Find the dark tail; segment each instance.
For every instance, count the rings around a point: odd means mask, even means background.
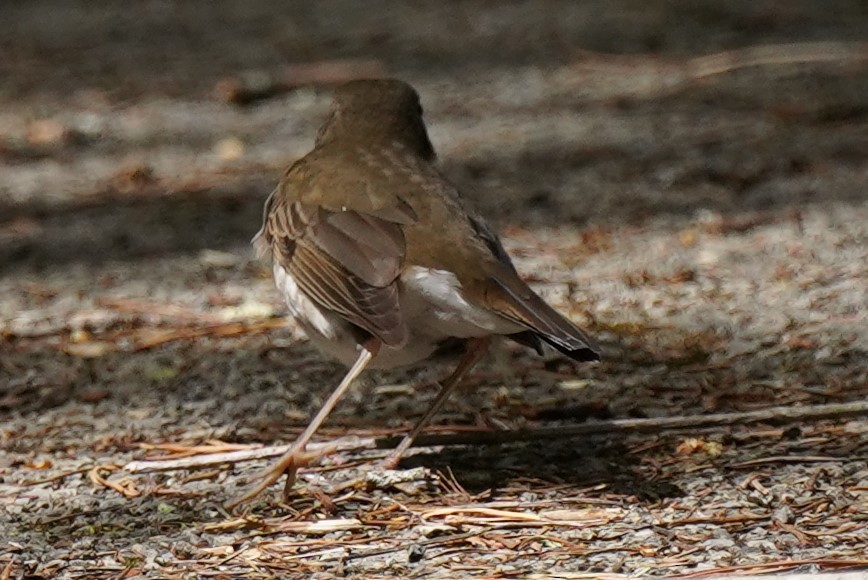
[[[600,350],[596,343],[574,324],[555,310],[522,282],[521,294],[496,281],[488,295],[490,304],[502,315],[527,328],[538,340],[534,341],[524,333],[515,334],[518,342],[539,349],[539,339],[547,343],[560,352],[577,361],[593,361],[600,360]]]

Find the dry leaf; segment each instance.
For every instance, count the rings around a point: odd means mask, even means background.
[[[113,343],[96,341],[91,342],[71,343],[67,344],[64,350],[69,354],[83,358],[96,358],[116,350],[117,346]]]
[[[676,454],[684,456],[699,453],[703,453],[711,457],[717,457],[722,453],[723,447],[719,442],[707,441],[697,438],[688,438],[679,443],[676,449]]]

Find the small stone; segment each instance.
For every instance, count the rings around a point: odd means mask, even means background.
[[[408,549],[408,561],[413,563],[417,562],[421,560],[425,557],[425,548],[418,544],[412,544]]]
[[[390,470],[370,471],[365,474],[365,483],[372,486],[377,489],[386,489],[401,484],[421,481],[425,481],[431,479],[431,475],[428,470],[422,467],[406,470]]]
[[[238,137],[228,137],[218,141],[214,147],[214,152],[221,160],[226,161],[236,160],[244,155],[245,151],[245,145]]]
[[[794,514],[789,506],[784,505],[777,508],[773,511],[772,517],[772,521],[787,524],[791,523],[794,519]]]

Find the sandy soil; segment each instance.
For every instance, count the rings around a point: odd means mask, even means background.
[[[868,13],[861,2],[545,2],[386,3],[360,12],[356,3],[331,1],[280,9],[270,2],[102,3],[33,1],[5,5],[0,48],[0,560],[0,577],[374,577],[703,575],[868,567],[868,417],[757,424],[684,432],[620,433],[508,444],[422,447],[404,462],[403,480],[347,485],[384,452],[345,450],[304,472],[293,501],[278,504],[276,489],[239,514],[223,509],[264,461],[153,473],[125,473],[127,461],[290,442],[343,371],[314,352],[284,313],[265,266],[255,261],[247,242],[258,227],[262,202],[285,164],[306,151],[328,102],[328,91],[302,87],[243,107],[221,100],[214,89],[222,80],[285,75],[288,62],[332,68],[334,59],[364,58],[418,87],[444,170],[499,227],[519,269],[546,297],[601,340],[605,361],[583,367],[507,345],[468,381],[468,389],[439,416],[435,431],[460,432],[575,425],[590,420],[670,417],[864,401],[868,392],[868,60],[856,45],[802,47],[826,62],[747,66],[744,52],[715,74],[697,56],[766,44],[868,41]],[[400,434],[424,412],[448,366],[371,374],[337,411],[320,438]]]

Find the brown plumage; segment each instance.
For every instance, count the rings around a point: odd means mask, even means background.
[[[270,471],[256,493],[286,470],[294,471],[306,441],[360,369],[371,366],[390,367],[418,362],[430,356],[441,344],[459,339],[469,341],[468,356],[444,387],[443,399],[484,351],[491,336],[505,335],[540,351],[542,341],[579,362],[599,359],[598,348],[580,329],[544,302],[519,276],[496,235],[481,217],[466,208],[457,191],[434,166],[435,155],[424,125],[418,95],[409,85],[397,80],[369,80],[350,82],[336,91],[332,110],[318,133],[314,150],[291,166],[266,203],[263,226],[254,241],[261,254],[272,256],[275,279],[293,314],[317,346],[353,368],[321,413],[290,453]],[[396,453],[406,450],[409,438]]]

